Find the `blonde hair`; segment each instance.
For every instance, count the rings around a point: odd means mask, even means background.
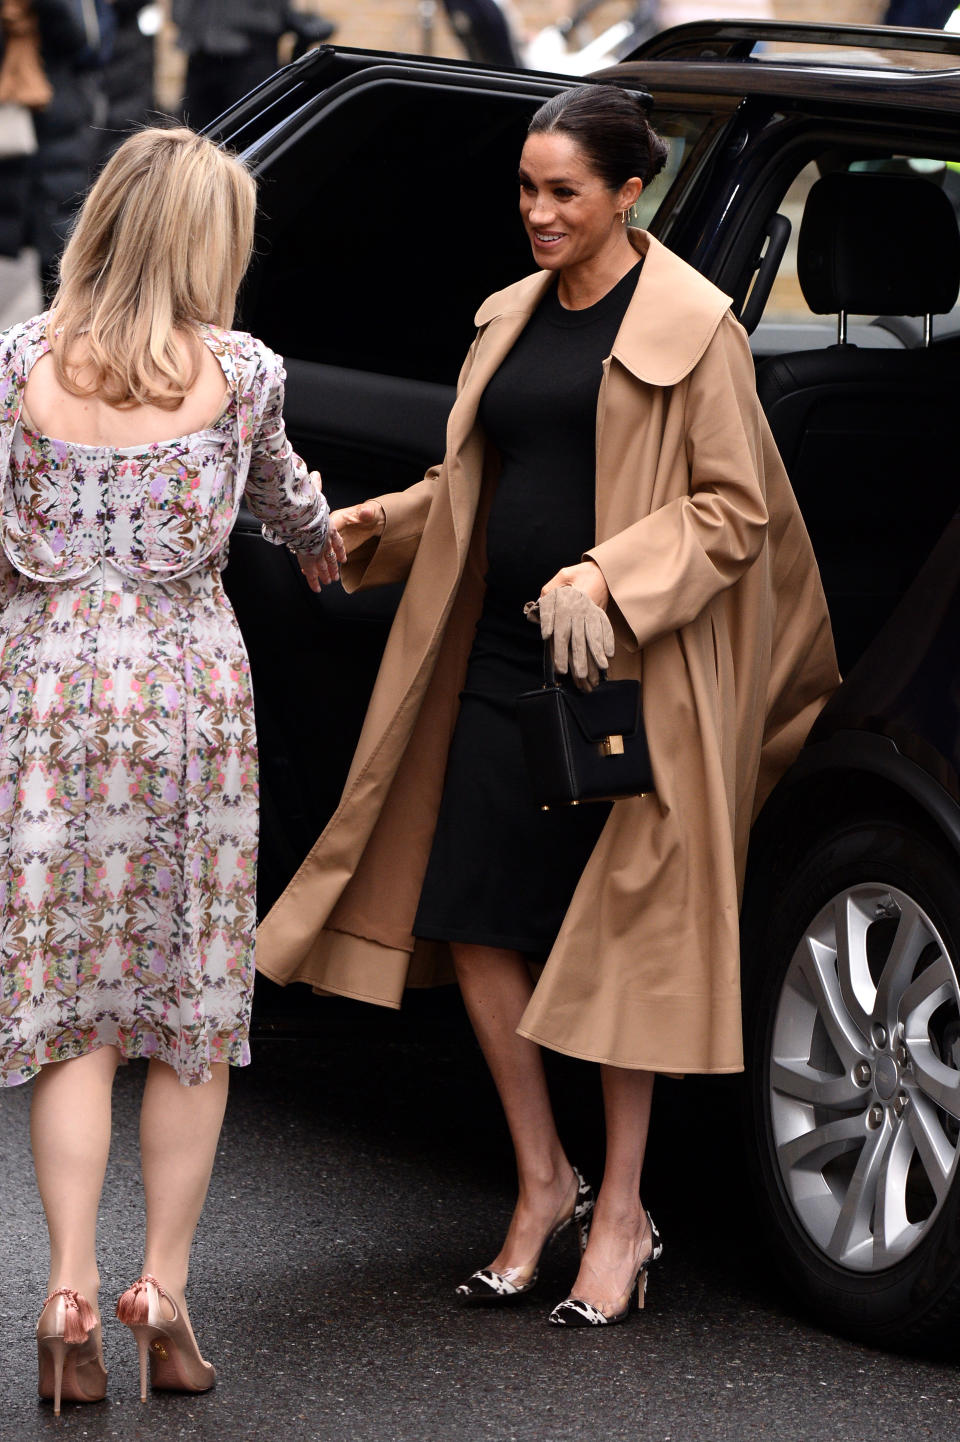
[[[107,162],[80,210],[60,264],[60,285],[51,307],[47,333],[59,382],[74,396],[97,396],[119,408],[147,403],[171,410],[180,405],[196,378],[200,351],[188,362],[174,341],[175,329],[191,331],[201,322],[231,326],[237,292],[251,255],[256,204],[255,180],[240,160],[188,128],[146,128],[129,137]],[[77,382],[81,366],[89,381]],[[82,363],[76,359],[82,337]]]

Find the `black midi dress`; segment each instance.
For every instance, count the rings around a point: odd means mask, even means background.
[[[595,541],[596,412],[602,370],[638,280],[638,264],[596,304],[582,310],[565,310],[552,286],[483,393],[478,415],[488,441],[502,462],[487,524],[486,596],[475,634],[446,772],[442,802],[413,932],[419,937],[505,948],[542,956],[552,948],[575,888],[609,813],[609,802],[543,812],[535,802],[525,768],[516,713],[516,697],[543,683],[543,648],[538,627],[526,620],[522,609],[561,568],[578,563]]]

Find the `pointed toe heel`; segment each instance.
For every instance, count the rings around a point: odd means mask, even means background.
[[[595,1201],[593,1189],[577,1167],[573,1167],[577,1190],[572,1209],[551,1228],[531,1266],[505,1269],[501,1272],[486,1268],[476,1271],[455,1289],[454,1296],[462,1306],[496,1306],[510,1303],[528,1294],[535,1286],[539,1277],[539,1262],[544,1250],[557,1238],[571,1230],[576,1237],[581,1255],[586,1248]]]
[[[538,1269],[526,1277],[522,1268],[513,1268],[498,1272],[490,1268],[476,1271],[455,1289],[454,1296],[462,1306],[495,1306],[505,1304],[523,1297],[533,1289],[538,1279]]]
[[[553,1308],[548,1318],[549,1325],[565,1327],[593,1327],[615,1325],[625,1322],[629,1317],[635,1297],[637,1311],[642,1310],[645,1305],[650,1264],[660,1259],[663,1250],[662,1239],[649,1211],[644,1236],[648,1227],[652,1243],[651,1251],[641,1263],[627,1291],[624,1305],[610,1314],[582,1299],[570,1296]]]

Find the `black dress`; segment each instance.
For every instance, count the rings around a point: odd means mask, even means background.
[[[416,936],[544,954],[551,949],[583,869],[610,811],[608,803],[540,811],[529,788],[516,717],[516,696],[542,683],[542,644],[538,628],[523,617],[523,608],[563,566],[577,564],[595,541],[596,412],[603,360],[608,356],[638,279],[638,264],[594,306],[575,311],[564,310],[552,286],[486,388],[477,414],[488,441],[500,453],[501,469],[488,521],[486,593],[472,648],[450,753],[438,821],[414,927]]]

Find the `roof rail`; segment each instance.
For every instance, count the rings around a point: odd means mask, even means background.
[[[960,57],[960,35],[936,30],[913,30],[894,27],[781,22],[725,21],[698,21],[670,28],[654,36],[624,59],[632,61],[690,59],[746,61],[758,44],[773,42],[916,52]]]

